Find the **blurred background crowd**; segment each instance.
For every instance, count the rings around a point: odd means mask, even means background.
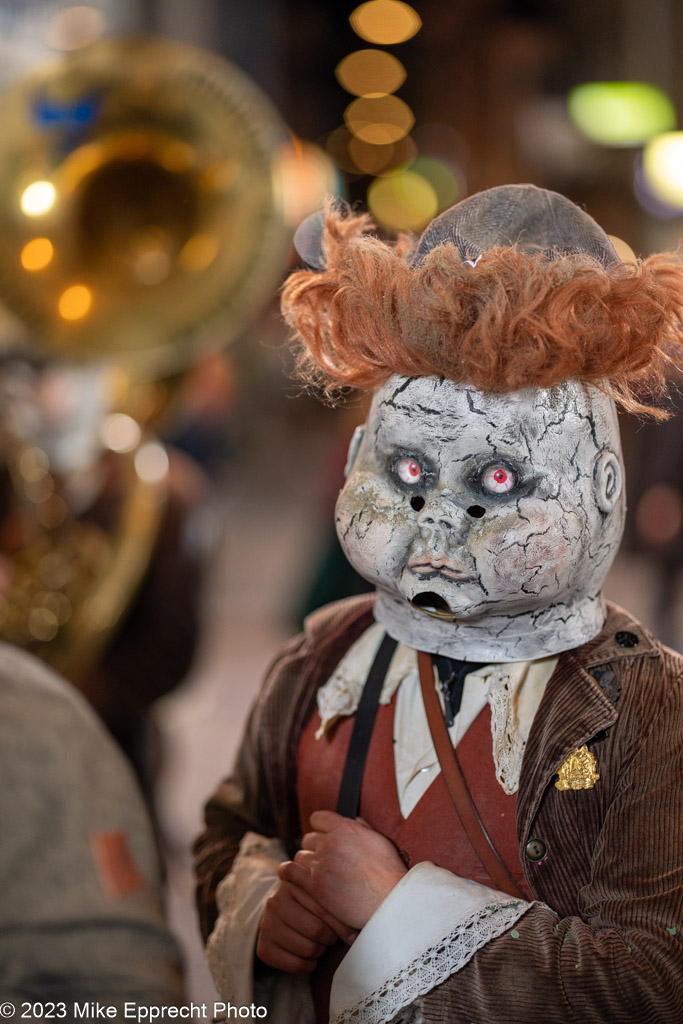
[[[230,766],[248,708],[268,661],[310,608],[365,586],[345,565],[333,536],[332,511],[351,431],[364,415],[360,397],[333,411],[291,383],[276,290],[297,259],[291,240],[297,225],[331,192],[369,209],[382,233],[417,232],[458,198],[498,184],[527,181],[568,194],[606,228],[624,259],[679,248],[683,230],[683,83],[678,52],[683,42],[683,7],[674,0],[438,0],[350,2],[303,0],[107,0],[76,6],[53,0],[0,0],[0,635],[56,667],[91,703],[135,766],[155,821],[166,868],[169,915],[185,955],[189,996],[212,997],[194,920],[189,846],[200,826],[202,802]],[[676,415],[660,424],[622,416],[630,511],[626,541],[609,581],[608,596],[637,614],[669,644],[683,650],[683,450]]]

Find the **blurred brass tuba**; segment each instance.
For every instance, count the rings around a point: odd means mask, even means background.
[[[162,375],[192,361],[206,339],[226,341],[248,323],[272,291],[284,267],[290,238],[273,172],[289,143],[287,132],[268,100],[242,72],[214,54],[166,41],[110,38],[58,58],[53,65],[12,84],[0,98],[0,299],[55,356],[117,359],[142,374]]]
[[[39,346],[48,362],[122,366],[127,379],[153,381],[190,366],[210,346],[227,342],[250,324],[272,294],[284,269],[291,239],[279,169],[290,148],[290,136],[270,103],[246,75],[214,54],[160,39],[110,38],[57,58],[53,64],[11,84],[0,96],[0,303],[15,316],[30,344]],[[124,485],[115,518],[104,528],[83,517],[71,499],[69,480],[30,425],[31,415],[17,415],[6,389],[0,416],[0,446],[6,480],[5,517],[0,528],[0,637],[32,650],[75,681],[87,674],[123,617],[149,563],[163,509],[164,473],[138,471],[154,445],[141,421],[136,441],[107,453]]]

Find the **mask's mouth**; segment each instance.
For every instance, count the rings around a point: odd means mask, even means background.
[[[452,611],[447,601],[443,597],[433,592],[427,591],[415,595],[410,602],[411,606],[423,613],[433,618],[443,621],[453,622],[456,618],[456,614]]]

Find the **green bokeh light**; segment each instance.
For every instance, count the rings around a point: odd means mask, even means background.
[[[460,187],[457,177],[449,167],[443,162],[431,157],[417,157],[410,165],[410,170],[422,176],[431,186],[436,194],[438,205],[438,212],[445,210],[456,202],[460,196]]]
[[[630,146],[643,144],[657,134],[673,129],[676,124],[676,113],[672,102],[664,90],[650,84],[639,82],[595,82],[580,85],[571,90],[568,97],[568,111],[571,118],[580,131],[594,142],[610,146]]]

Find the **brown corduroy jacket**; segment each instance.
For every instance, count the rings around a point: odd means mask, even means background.
[[[521,860],[533,896],[551,909],[534,906],[513,929],[477,951],[466,967],[422,997],[422,1024],[566,1024],[683,1024],[683,658],[662,646],[625,612],[611,605],[604,630],[589,643],[561,655],[534,720],[523,761],[517,805],[517,825]],[[350,645],[372,622],[372,598],[360,597],[327,607],[308,618],[305,633],[291,642],[274,663],[253,710],[233,774],[219,788],[206,806],[206,829],[196,843],[199,913],[205,937],[214,926],[216,886],[229,870],[245,830],[280,837],[293,856],[300,833],[296,800],[296,752],[301,732],[314,707],[316,693]],[[592,789],[560,791],[554,786],[559,768],[571,751],[585,743],[594,755],[600,777]],[[542,841],[548,854],[540,863],[524,856],[531,839]]]

